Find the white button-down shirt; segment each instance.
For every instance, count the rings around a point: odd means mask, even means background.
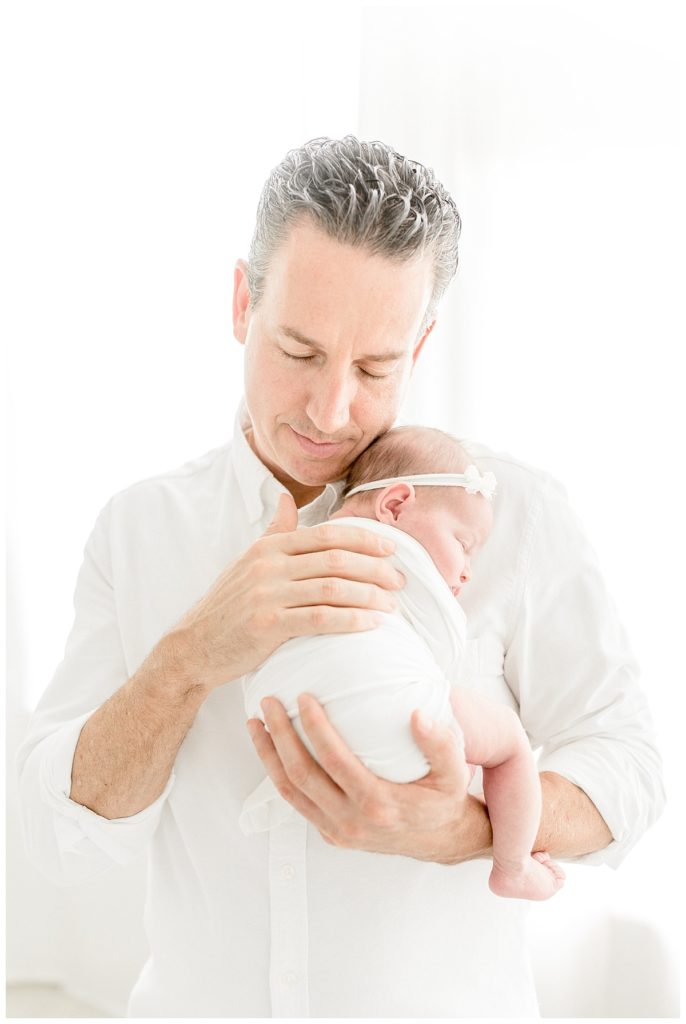
[[[486,885],[491,862],[484,859],[451,866],[330,846],[301,815],[268,833],[245,836],[237,826],[242,803],[265,775],[247,732],[240,681],[219,687],[206,698],[178,753],[173,772],[161,797],[137,815],[109,821],[69,799],[73,755],[82,725],[138,668],[154,645],[210,587],[222,570],[264,532],[274,515],[281,486],[252,452],[244,436],[245,412],[240,408],[233,442],[166,474],[138,483],[112,497],[100,514],[86,546],[75,594],[75,620],[61,664],[37,709],[19,756],[24,835],[30,858],[47,876],[70,885],[148,852],[149,878],[145,922],[151,953],[129,1001],[128,1016],[305,1016],[364,1017],[537,1016],[537,1003],[523,934],[528,903],[493,896]],[[607,849],[580,859],[616,866],[662,809],[660,763],[634,660],[598,570],[597,563],[559,484],[548,475],[474,444],[472,455],[498,478],[494,531],[474,562],[472,581],[460,597],[468,619],[468,653],[461,682],[517,709],[539,759],[539,769],[556,771],[581,787],[598,807],[615,839]],[[330,485],[298,515],[301,526],[322,522],[338,507],[340,486]]]

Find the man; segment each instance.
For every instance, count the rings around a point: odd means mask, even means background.
[[[110,499],[89,538],[75,596],[76,618],[64,658],[35,715],[19,759],[28,849],[43,872],[68,884],[149,851],[149,889],[146,919],[151,955],[128,1004],[130,1016],[535,1016],[536,1000],[523,942],[524,906],[488,893],[490,826],[482,799],[464,791],[452,733],[412,715],[412,733],[433,768],[419,783],[398,786],[375,777],[343,746],[316,701],[302,697],[301,716],[320,763],[309,757],[277,700],[265,701],[266,724],[244,721],[240,678],[291,636],[375,628],[376,612],[392,607],[400,580],[376,537],[363,530],[321,525],[339,504],[340,480],[353,459],[394,422],[416,360],[433,326],[437,302],[455,271],[460,222],[454,204],[432,173],[378,142],[316,140],[286,157],[264,185],[249,262],[237,262],[234,285],[234,334],[245,347],[245,404],[238,412],[234,441],[171,473],[135,485]],[[549,476],[477,447],[474,454],[499,480],[496,524],[464,601],[471,632],[468,677],[478,690],[517,709],[540,759],[543,808],[536,849],[616,865],[661,810],[660,764],[634,665],[593,559],[560,487]],[[237,827],[241,804],[265,770],[300,815],[267,834],[245,837]]]

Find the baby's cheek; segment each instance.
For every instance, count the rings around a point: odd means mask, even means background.
[[[452,575],[457,579],[460,576],[464,569],[466,561],[464,551],[461,545],[457,545],[457,549],[453,551],[453,556],[451,568]]]
[[[452,585],[456,576],[459,575],[459,563],[455,551],[444,546],[437,554],[436,563],[440,573],[448,584]]]

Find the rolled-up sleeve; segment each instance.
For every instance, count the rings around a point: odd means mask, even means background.
[[[538,770],[556,772],[581,788],[596,806],[612,834],[614,840],[606,849],[577,858],[580,863],[617,865],[660,814],[665,803],[661,759],[657,749],[648,702],[639,682],[639,669],[599,569],[598,560],[560,484],[547,477],[533,499],[520,564],[524,565],[516,617],[505,659],[505,676],[519,703],[520,716],[533,748],[540,751]]]
[[[75,617],[62,660],[35,711],[17,757],[22,832],[27,855],[39,871],[58,884],[69,885],[99,874],[118,864],[124,866],[144,851],[152,835],[175,779],[173,771],[162,794],[151,804],[133,816],[109,820],[70,799],[72,763],[84,723],[129,679],[118,624],[109,553],[109,520],[113,498],[100,514],[84,550],[84,560],[78,576],[74,598]]]

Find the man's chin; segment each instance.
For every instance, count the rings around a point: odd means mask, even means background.
[[[346,469],[339,467],[318,466],[315,470],[292,463],[288,463],[285,468],[274,474],[279,481],[289,490],[299,508],[315,499],[324,489],[327,484],[331,484],[346,477]]]
[[[292,481],[304,487],[322,487],[328,484],[344,479],[347,474],[347,467],[332,461],[331,465],[320,464],[315,467],[303,466],[299,464],[292,465],[287,472]]]
[[[307,454],[295,453],[295,458],[293,451],[284,452],[281,461],[281,467],[295,481],[305,486],[322,486],[345,478],[351,465],[359,453],[357,444],[348,451],[340,453],[330,457],[308,457]]]

